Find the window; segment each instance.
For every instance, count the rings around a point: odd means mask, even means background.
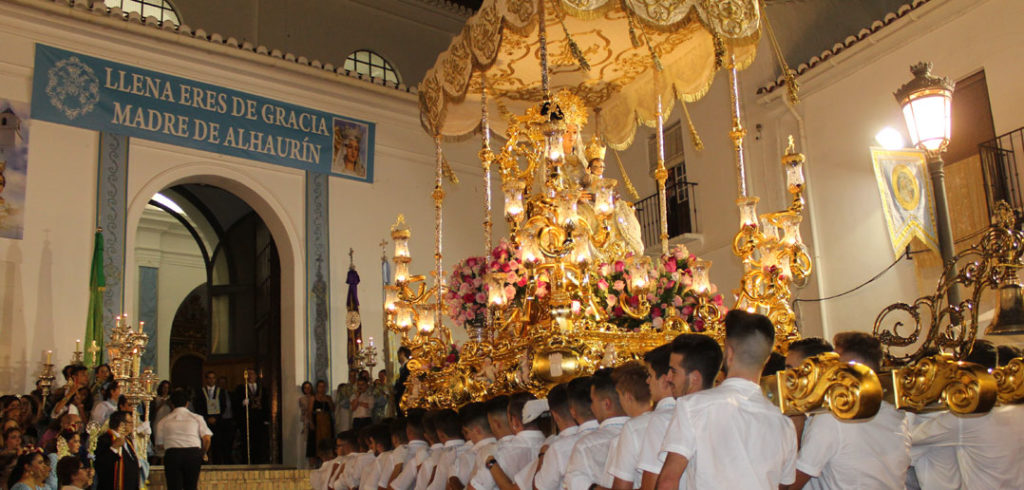
[[[387,83],[392,83],[396,85],[400,83],[400,78],[397,72],[391,64],[385,59],[379,55],[371,51],[365,50],[358,50],[347,57],[344,65],[344,69],[351,72],[368,75],[375,78],[384,80]]]
[[[138,12],[143,18],[151,16],[156,18],[162,22],[169,22],[175,24],[180,24],[180,20],[174,7],[167,0],[104,0],[105,5],[110,8],[118,7],[127,14],[134,12]]]

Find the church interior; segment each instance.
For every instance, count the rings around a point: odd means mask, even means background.
[[[198,488],[541,489],[574,488],[1024,488],[1024,473],[1013,457],[1024,449],[1024,200],[1017,156],[1024,152],[1024,47],[1024,2],[998,0],[217,0],[0,0],[0,388],[3,429],[0,488],[60,488],[57,462],[70,455],[63,420],[78,413],[82,460],[105,472],[90,447],[127,411],[140,470],[108,488],[179,488],[167,469],[160,420],[177,407],[173,393],[188,392],[189,409],[211,425]],[[702,404],[724,401],[736,378],[750,384],[754,407],[788,430],[749,447],[772,454],[751,464],[752,479],[727,474],[713,427],[724,422]],[[659,472],[621,461],[630,434],[659,421],[659,389],[675,408],[651,450]],[[856,444],[883,446],[868,424],[896,423],[905,434],[894,450],[858,453]],[[593,403],[593,437],[582,435],[574,403],[581,395]],[[28,448],[37,448],[48,467],[35,481],[19,463]],[[471,440],[431,457],[426,443]],[[719,357],[709,375],[696,367],[709,348]],[[543,460],[566,448],[560,476]],[[986,438],[974,446],[964,443],[969,424]],[[632,459],[649,457],[638,435]],[[832,451],[847,463],[814,460]],[[729,434],[754,427],[733,420]],[[960,442],[934,442],[959,430]],[[826,443],[824,433],[855,435]],[[416,471],[431,460],[425,483]]]

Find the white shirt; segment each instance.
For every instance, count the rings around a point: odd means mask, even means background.
[[[360,488],[360,480],[364,471],[368,468],[373,466],[375,456],[371,450],[367,452],[351,454],[342,475],[342,482],[346,488]]]
[[[358,418],[367,418],[371,417],[374,400],[369,389],[367,391],[362,393],[361,395],[357,393],[352,395],[350,401],[359,401],[360,405],[352,411],[352,415],[353,419]]]
[[[212,432],[203,417],[190,411],[185,407],[177,407],[169,414],[160,420],[157,427],[155,442],[157,446],[162,446],[166,449],[177,448],[202,448],[202,436],[212,436]]]
[[[422,440],[413,440],[408,443],[407,457],[402,469],[398,476],[391,482],[390,487],[396,490],[410,490],[415,484],[418,471],[420,466],[429,456],[429,448],[427,442]]]
[[[708,488],[777,489],[780,484],[794,483],[797,446],[794,424],[765,398],[757,384],[741,378],[728,378],[717,387],[688,395],[678,400],[675,411],[666,433],[671,435],[662,443],[662,452],[671,452],[684,456],[689,462],[683,476],[687,488],[701,489]]]
[[[379,476],[378,485],[385,488],[389,487],[390,479],[395,467],[400,464],[405,465],[409,455],[408,444],[401,444],[392,451],[391,450],[389,458],[382,467],[381,472]]]
[[[389,453],[385,452],[378,455],[376,455],[372,461],[368,461],[364,468],[363,467],[359,477],[358,488],[360,490],[379,490],[377,485],[381,466],[381,459]]]
[[[433,479],[427,489],[430,490],[444,490],[447,486],[448,480],[451,475],[451,470],[458,455],[467,451],[461,446],[465,446],[466,442],[461,439],[453,439],[445,442],[435,470]]]
[[[671,419],[675,412],[677,401],[674,397],[665,397],[656,403],[643,436],[637,460],[638,471],[642,472],[646,471],[655,474],[660,474],[665,458],[661,451],[661,447],[665,438]]]
[[[534,478],[534,484],[537,488],[542,490],[562,488],[562,484],[573,448],[578,440],[584,435],[597,429],[599,424],[596,420],[589,420],[577,426],[567,429],[559,439],[551,443],[545,453],[543,463]]]
[[[117,411],[116,401],[105,400],[95,406],[91,412],[90,423],[94,422],[99,425],[103,425],[109,419],[110,415]]]
[[[344,457],[339,456],[331,460],[326,461],[317,469],[310,472],[310,481],[311,485],[314,490],[326,490],[332,479],[332,475],[336,477],[336,473],[340,470]]]
[[[962,481],[957,460],[957,451],[954,445],[912,445],[910,451],[912,468],[908,471],[907,486],[908,490],[956,490],[961,488]],[[911,431],[912,435],[917,427],[926,422],[943,415],[945,412],[931,412],[933,413],[915,414],[910,418]]]
[[[830,413],[824,413],[811,417],[806,424],[796,465],[797,470],[813,477],[807,486],[813,490],[826,489],[872,489],[901,488],[905,485],[907,469],[910,465],[910,430],[908,418],[889,403],[883,401],[877,414],[869,419],[842,422]]]
[[[468,460],[464,458],[459,461],[457,469],[453,472],[465,486],[468,484],[477,472],[483,471],[487,472],[489,471],[486,467],[486,462],[490,457],[494,455],[494,451],[497,446],[497,440],[493,437],[486,437],[476,442],[471,450],[472,459]]]
[[[395,450],[389,450],[381,453],[376,460],[375,464],[378,466],[376,487],[386,487],[395,463]]]
[[[538,453],[538,457],[530,461],[530,463],[517,473],[512,479],[514,483],[518,486],[520,490],[528,490],[532,489],[534,477],[537,471],[537,468],[540,463],[540,456]],[[542,444],[539,452],[545,452],[545,447],[549,447],[551,443],[558,439],[561,434],[552,434],[547,437]],[[572,429],[576,430],[576,426],[571,426]],[[570,429],[568,427],[563,433]]]
[[[538,456],[541,445],[546,437],[538,430],[523,430],[508,439],[502,438],[506,443],[499,442],[495,449],[494,456],[503,473],[511,479],[534,459]],[[475,490],[495,489],[497,486],[490,471],[477,472],[472,483]]]
[[[614,451],[610,451],[604,470],[610,477],[633,482],[633,488],[639,488],[642,480],[642,472],[637,466],[638,460],[644,437],[650,421],[654,414],[651,410],[630,419],[625,423],[614,447]]]
[[[583,435],[575,444],[567,466],[563,487],[568,490],[586,490],[594,483],[607,488],[612,486],[612,477],[606,473],[604,469],[612,448],[629,417],[623,416],[607,418],[600,423],[598,429]]]
[[[427,458],[421,464],[416,477],[415,490],[425,490],[428,486],[441,456],[443,452],[443,444],[439,443],[435,443],[429,447],[429,453]]]
[[[962,487],[968,489],[995,489],[1024,488],[1024,465],[1020,464],[1019,458],[1024,452],[1024,405],[1009,405],[994,408],[991,412],[977,416],[957,416],[951,413],[944,413],[917,426],[912,433],[914,446],[937,446],[952,447],[956,449],[958,467],[962,480]]]

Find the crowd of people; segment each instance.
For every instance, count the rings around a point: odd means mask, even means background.
[[[302,435],[306,450],[305,454],[311,468],[323,463],[317,448],[321,445],[333,444],[337,433],[351,429],[360,430],[395,414],[404,389],[404,382],[407,372],[405,365],[411,354],[405,347],[399,349],[398,357],[402,367],[398,381],[393,385],[388,381],[386,370],[380,370],[376,379],[372,379],[369,370],[350,370],[348,382],[339,384],[332,395],[328,393],[327,381],[318,380],[315,386],[307,380],[300,386],[301,394],[298,402],[302,425]]]
[[[524,392],[468,404],[456,411],[411,409],[402,417],[385,419],[366,427],[343,430],[332,440],[319,439],[315,447],[323,464],[311,474],[311,485],[318,490],[463,490],[550,490],[718,488],[997,489],[1024,488],[1024,469],[1015,460],[1024,450],[1024,405],[999,406],[983,416],[963,417],[946,412],[912,415],[884,401],[878,413],[867,420],[841,421],[828,412],[812,415],[785,416],[764,395],[759,383],[763,376],[781,368],[798,366],[805,358],[834,350],[843,362],[858,362],[878,371],[884,353],[878,339],[864,332],[837,333],[833,344],[821,338],[807,338],[791,344],[787,356],[776,356],[770,365],[775,329],[766,317],[737,310],[725,316],[725,349],[708,336],[687,333],[644,354],[643,359],[554,386],[543,400]],[[967,360],[992,368],[1020,354],[1020,350],[979,340]]]
[[[169,381],[161,382],[148,410],[150,421],[144,418],[145,410],[132,406],[106,364],[90,369],[80,364],[71,364],[62,369],[63,384],[44,395],[41,387],[23,396],[0,395],[0,422],[3,440],[0,450],[0,489],[56,490],[64,488],[135,489],[148,478],[150,464],[164,464],[168,469],[168,479],[172,478],[171,467],[195,468],[195,475],[185,474],[185,478],[198,477],[198,466],[203,461],[224,464],[269,462],[268,415],[269,399],[252,368],[248,373],[249,383],[238,386],[231,394],[226,387],[226,379],[211,371],[205,374],[203,385],[198,391],[181,388],[172,390]],[[250,424],[249,431],[243,430],[247,419]]]

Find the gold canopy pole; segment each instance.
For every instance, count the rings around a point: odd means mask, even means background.
[[[730,55],[729,75],[731,108],[733,113],[732,118],[733,125],[729,135],[734,144],[735,156],[735,164],[737,169],[738,189],[739,198],[744,198],[748,197],[743,142],[746,132],[741,123],[740,103],[735,55]]]
[[[442,188],[443,168],[443,154],[441,144],[441,136],[437,132],[435,139],[436,164],[435,173],[435,185],[432,195],[435,207],[435,271],[436,275],[435,279],[436,291],[434,316],[436,329],[441,332],[442,340],[447,347],[451,342],[450,335],[442,325],[441,315],[442,311],[443,272],[442,253],[442,205],[445,193]]]
[[[492,246],[492,225],[493,227],[491,184],[491,164],[494,156],[490,149],[490,134],[487,102],[486,83],[486,75],[481,74],[481,124],[482,146],[479,156],[482,163],[484,175],[485,195],[484,245],[485,247],[485,256],[491,252]]]
[[[656,65],[654,74],[655,79],[657,122],[657,167],[654,174],[658,187],[660,214],[660,227],[661,255],[668,255],[668,244],[667,209],[665,183],[667,179],[668,173],[665,167],[664,154],[664,119],[662,101],[661,87],[662,83],[661,72]]]
[[[546,12],[545,5],[547,0],[542,0],[539,2],[538,15],[538,29],[539,53],[541,73],[541,78],[543,95],[546,99],[550,99],[550,93],[548,67],[546,28]]]
[[[479,153],[483,169],[485,192],[484,200],[485,204],[484,235],[484,258],[488,261],[493,246],[492,239],[492,225],[493,227],[491,184],[491,166],[494,156],[490,149],[490,134],[487,102],[486,83],[486,75],[481,73],[481,126],[482,148]],[[485,314],[485,321],[488,331],[493,324],[493,311],[487,307]]]

